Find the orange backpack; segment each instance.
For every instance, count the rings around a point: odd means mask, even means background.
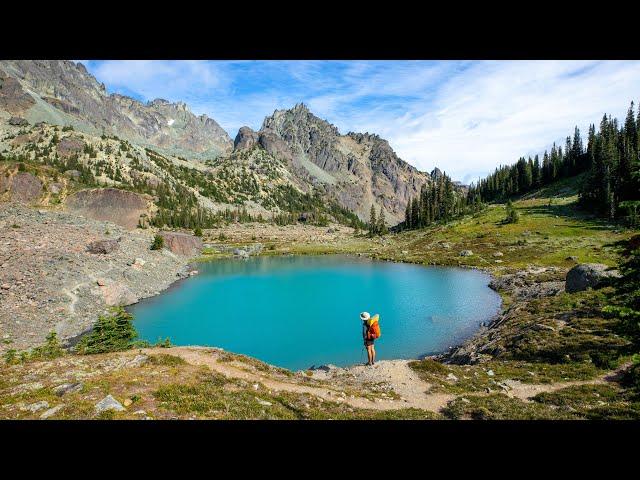
[[[377,314],[371,319],[374,320],[368,327],[367,336],[368,339],[376,339],[380,337],[381,336],[381,332],[378,319],[379,319],[379,315]]]
[[[369,330],[369,334],[370,338],[374,339],[378,339],[381,335],[381,332],[380,327],[378,322],[376,322],[370,326]]]

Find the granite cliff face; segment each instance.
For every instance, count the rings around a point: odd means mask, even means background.
[[[388,221],[393,224],[403,220],[406,203],[419,193],[421,186],[430,181],[430,177],[399,158],[385,140],[376,135],[351,132],[342,136],[335,126],[313,115],[303,103],[289,110],[278,110],[264,120],[260,133],[260,144],[274,155],[286,158],[296,174],[324,190],[345,207],[353,211],[364,220],[368,219],[370,207],[373,203],[377,209],[383,208]]]
[[[209,158],[230,153],[234,144],[227,133],[212,119],[205,115],[195,116],[183,102],[173,103],[158,98],[145,104],[132,98],[117,94],[107,94],[105,86],[97,81],[82,64],[60,60],[22,60],[10,61],[2,60],[0,64],[0,110],[23,117],[33,123],[45,121],[51,124],[72,125],[77,129],[93,134],[115,135],[136,143],[157,148],[170,153],[190,158]]]

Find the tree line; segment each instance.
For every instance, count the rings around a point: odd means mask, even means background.
[[[432,176],[432,182],[423,185],[418,196],[412,198],[408,203],[405,210],[405,220],[399,225],[399,229],[412,229],[423,228],[437,222],[448,222],[464,214],[478,211],[484,207],[478,195],[469,195],[455,188],[451,178],[445,173]]]
[[[470,186],[466,195],[454,190],[446,174],[429,186],[424,186],[419,196],[409,200],[402,228],[422,228],[438,221],[448,221],[455,217],[479,209],[487,202],[502,202],[549,185],[558,180],[583,174],[579,186],[579,205],[587,211],[613,219],[625,218],[632,225],[639,224],[640,196],[640,109],[635,113],[632,101],[623,125],[609,115],[604,114],[597,131],[594,124],[590,125],[586,142],[582,138],[580,129],[576,126],[572,135],[566,137],[564,148],[555,144],[541,156],[519,158],[516,163],[496,168],[494,172]]]

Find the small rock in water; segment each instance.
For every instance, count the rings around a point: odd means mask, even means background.
[[[125,410],[123,406],[111,395],[108,395],[102,400],[97,404],[95,406],[96,413],[100,413],[109,410],[121,411]]]

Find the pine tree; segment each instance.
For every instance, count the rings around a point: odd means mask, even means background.
[[[382,206],[380,208],[378,219],[377,233],[380,235],[386,235],[388,232],[388,228],[386,224],[385,215]]]
[[[378,225],[376,217],[375,206],[373,203],[371,206],[370,212],[369,231],[369,235],[372,236],[376,234],[377,232],[377,227]]]

